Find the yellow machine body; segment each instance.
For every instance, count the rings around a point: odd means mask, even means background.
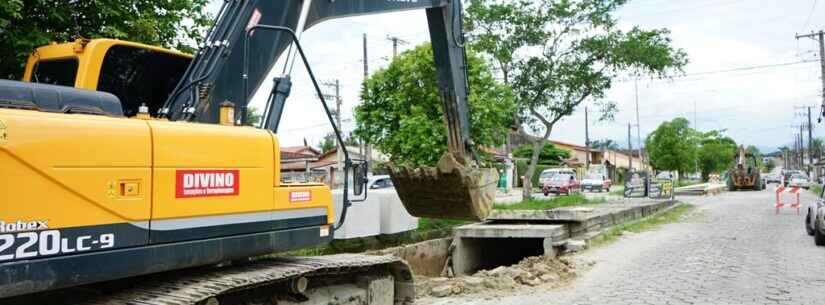
[[[330,188],[323,184],[281,182],[278,136],[267,130],[231,124],[208,124],[147,119],[145,115],[119,116],[64,113],[39,109],[0,108],[0,236],[0,271],[31,280],[0,283],[0,297],[196,266],[322,244],[332,240],[331,227],[335,219]],[[29,59],[24,80],[32,80],[37,65],[45,61],[74,56],[78,63],[74,86],[83,89],[96,89],[106,50],[118,45],[148,50],[186,59],[188,55],[163,49],[115,40],[105,39],[43,46]],[[106,267],[98,273],[76,270],[95,270]]]

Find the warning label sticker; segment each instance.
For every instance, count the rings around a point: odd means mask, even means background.
[[[304,202],[311,201],[312,197],[311,195],[311,191],[292,191],[294,192],[290,192],[290,202]]]
[[[239,170],[176,170],[176,198],[210,197],[213,196],[234,196],[239,194],[239,187],[240,183]]]

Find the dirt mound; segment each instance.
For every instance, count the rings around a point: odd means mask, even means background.
[[[564,257],[558,258],[544,256],[526,258],[517,264],[510,266],[501,266],[491,270],[482,270],[470,276],[464,276],[453,278],[416,278],[416,290],[419,297],[431,296],[436,297],[444,297],[463,294],[493,294],[521,289],[527,287],[532,287],[548,285],[557,285],[575,277],[576,269],[574,265]]]

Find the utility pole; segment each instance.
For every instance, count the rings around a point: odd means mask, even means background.
[[[340,94],[340,82],[337,78],[334,82],[327,82],[323,83],[324,86],[331,87],[335,89],[335,94],[327,97],[335,99],[336,107],[334,113],[337,128],[342,129],[342,118],[341,114],[342,100]],[[345,143],[340,143],[336,136],[336,143],[337,151],[336,155],[337,163],[337,169],[343,173],[343,154],[342,149],[346,149]]]
[[[590,149],[589,130],[588,111],[588,107],[585,107],[585,135],[586,157],[586,169],[589,170],[590,168],[590,160],[591,154]]]
[[[634,79],[635,95],[636,117],[637,138],[638,144],[638,157],[642,163],[640,164],[643,169],[644,169],[644,163],[642,160],[642,145],[640,133],[640,126],[639,111],[638,88],[638,78]]]
[[[811,112],[811,108],[809,105],[807,108],[807,126],[806,126],[808,130],[808,155],[809,165],[813,166],[814,161],[813,163],[812,136],[812,123]]]
[[[368,52],[367,35],[365,32],[363,35],[363,67],[364,81],[365,83],[369,76],[368,56]],[[372,172],[372,148],[370,144],[366,139],[362,139],[362,144],[368,169],[368,172]]]
[[[795,36],[797,40],[800,38],[811,38],[817,40],[819,45],[819,54],[821,70],[822,92],[822,108],[821,109],[825,110],[825,32],[821,30],[818,32],[813,32],[809,34],[800,35],[798,34]]]
[[[801,126],[800,124],[799,141],[799,159],[800,169],[804,169],[805,167],[804,159],[805,153],[805,148],[803,139],[804,131],[804,124],[802,124]]]
[[[631,133],[632,127],[631,123],[628,123],[628,154],[629,166],[629,170],[633,170],[633,165],[632,156],[633,158],[632,152],[633,148],[632,147]]]
[[[397,57],[398,51],[398,46],[401,45],[405,45],[410,43],[398,37],[388,35],[386,39],[392,42],[393,44],[393,58]]]

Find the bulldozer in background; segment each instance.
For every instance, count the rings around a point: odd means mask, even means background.
[[[729,170],[728,175],[727,183],[729,190],[733,191],[749,189],[752,190],[763,190],[765,187],[765,183],[761,178],[761,174],[758,162],[753,154],[748,153],[744,146],[740,146],[737,150],[736,159],[736,164]]]

